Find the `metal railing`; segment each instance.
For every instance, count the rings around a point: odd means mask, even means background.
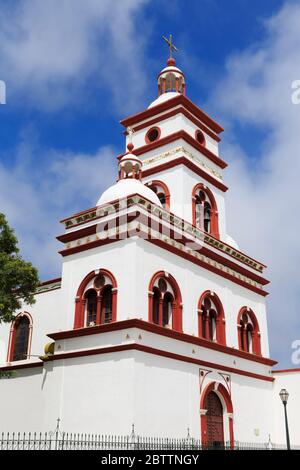
[[[69,433],[60,431],[59,422],[56,428],[53,432],[37,433],[20,433],[10,432],[0,434],[0,450],[106,450],[210,450],[284,450],[287,446],[272,444],[270,441],[265,443],[251,443],[235,441],[234,444],[227,442],[215,442],[208,444],[202,444],[200,440],[190,437],[189,432],[186,438],[167,438],[145,437],[135,434],[134,429],[134,425],[130,435],[105,435],[91,434]],[[293,448],[300,451],[300,446]]]

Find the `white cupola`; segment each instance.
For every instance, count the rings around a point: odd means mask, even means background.
[[[118,170],[119,177],[118,182],[114,185],[110,187],[102,194],[97,203],[97,206],[112,202],[126,197],[132,195],[137,194],[145,198],[151,202],[161,207],[163,207],[158,197],[153,190],[143,184],[141,180],[142,172],[142,162],[133,152],[133,144],[129,143],[127,146],[128,152],[122,156],[119,162],[119,172]]]

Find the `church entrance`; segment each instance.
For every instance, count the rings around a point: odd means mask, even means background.
[[[206,420],[206,442],[208,447],[217,448],[222,448],[224,445],[224,434],[223,411],[223,407],[221,402],[218,396],[214,391],[210,391],[206,396],[204,406],[207,411],[205,416]]]

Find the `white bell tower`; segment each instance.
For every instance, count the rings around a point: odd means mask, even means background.
[[[231,241],[226,232],[225,201],[225,194],[228,189],[223,182],[223,171],[227,165],[219,154],[220,135],[223,128],[191,101],[186,97],[186,81],[184,73],[177,67],[172,52],[177,50],[170,35],[170,40],[164,38],[170,47],[170,55],[167,61],[167,65],[157,76],[158,90],[158,98],[152,102],[146,110],[122,120],[122,124],[133,129],[133,134],[127,137],[126,144],[133,142],[135,155],[143,162],[143,170],[142,175],[143,183],[150,187],[158,196],[163,206],[175,214],[216,238],[225,242]]]

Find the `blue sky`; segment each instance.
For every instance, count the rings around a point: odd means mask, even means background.
[[[0,207],[17,231],[23,255],[39,267],[42,280],[60,275],[60,263],[55,238],[62,230],[57,220],[78,211],[93,206],[101,193],[116,177],[116,155],[124,150],[124,141],[119,119],[145,108],[157,96],[156,76],[165,63],[168,49],[160,37],[172,33],[178,48],[177,62],[187,75],[187,93],[189,97],[225,126],[220,154],[230,163],[225,180],[230,187],[227,202],[227,215],[230,234],[238,241],[242,250],[270,265],[268,276],[272,282],[268,304],[272,356],[282,360],[281,365],[295,367],[291,360],[292,342],[300,337],[300,322],[298,316],[299,283],[298,274],[299,249],[297,236],[300,225],[296,216],[300,201],[297,187],[300,108],[291,103],[291,82],[300,78],[300,35],[298,26],[300,19],[300,2],[284,0],[193,0],[165,2],[158,0],[123,0],[112,2],[105,0],[20,0],[8,1],[0,0],[0,78],[7,84],[7,104],[0,107]],[[282,222],[288,220],[288,227]]]

